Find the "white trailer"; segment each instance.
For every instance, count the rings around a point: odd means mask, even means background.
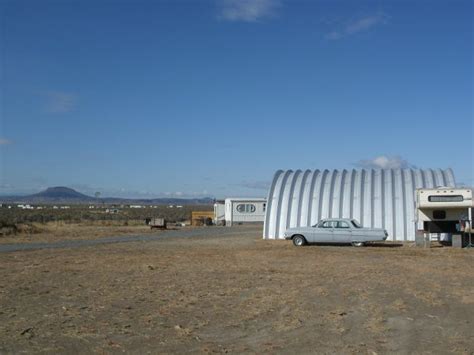
[[[438,187],[440,188],[422,189],[417,189],[415,193],[416,195],[416,210],[417,232],[418,235],[429,233],[431,240],[442,240],[453,233],[467,233],[472,232],[472,212],[474,204],[472,188],[456,188]]]
[[[233,224],[254,223],[263,223],[265,218],[266,206],[267,200],[264,198],[225,198],[225,222],[226,226],[232,226]]]

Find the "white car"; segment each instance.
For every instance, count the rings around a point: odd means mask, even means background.
[[[309,243],[324,243],[347,244],[351,244],[355,246],[363,246],[368,242],[385,241],[389,235],[386,230],[379,228],[368,228],[362,227],[355,219],[348,219],[341,218],[337,219],[323,219],[317,224],[311,227],[303,227],[289,228],[285,233],[285,239],[292,240],[295,246],[302,246]]]

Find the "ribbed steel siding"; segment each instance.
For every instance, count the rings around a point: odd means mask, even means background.
[[[282,239],[285,229],[292,227],[313,225],[323,218],[354,218],[358,220],[365,226],[385,228],[388,232],[390,240],[415,240],[415,212],[414,191],[418,188],[431,188],[439,186],[455,187],[455,180],[452,170],[429,169],[425,170],[415,169],[386,169],[382,170],[372,169],[353,169],[340,171],[316,170],[277,171],[275,175],[269,192],[264,227],[264,239]]]

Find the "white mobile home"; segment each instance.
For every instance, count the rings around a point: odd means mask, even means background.
[[[263,223],[265,217],[266,207],[266,198],[225,198],[225,222],[226,226],[232,226],[233,224],[252,223]]]

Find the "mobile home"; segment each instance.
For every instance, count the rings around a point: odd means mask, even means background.
[[[251,223],[263,223],[265,217],[266,207],[266,198],[225,198],[225,222],[226,226],[231,226],[236,224]]]

